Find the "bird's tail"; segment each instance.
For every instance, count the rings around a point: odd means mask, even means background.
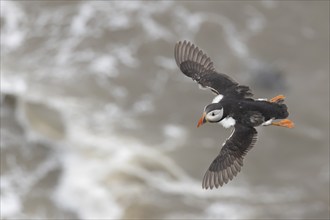
[[[284,119],[288,117],[289,115],[288,109],[286,104],[282,103],[277,105],[279,106],[279,111],[280,112],[279,117],[279,119]]]
[[[281,95],[279,95],[269,100],[269,102],[270,102],[276,105],[278,109],[278,113],[276,119],[284,119],[288,117],[289,115],[288,108],[286,104],[284,104],[284,102],[285,96]]]

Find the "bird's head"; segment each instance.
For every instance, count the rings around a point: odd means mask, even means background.
[[[223,106],[219,103],[211,103],[204,108],[204,111],[202,116],[199,120],[197,126],[198,127],[207,122],[215,123],[216,122],[220,122],[224,117],[224,111]]]

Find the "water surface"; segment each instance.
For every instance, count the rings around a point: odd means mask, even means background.
[[[179,218],[254,219],[258,218],[287,219],[311,219],[329,218],[329,2],[325,1],[200,1],[159,2],[139,1],[92,2],[70,1],[1,1],[1,219],[67,218],[90,219],[161,218]],[[197,130],[196,125],[204,107],[214,98],[211,92],[198,89],[197,85],[182,74],[176,66],[173,55],[174,43],[184,39],[191,40],[211,56],[218,70],[251,87],[257,98],[270,98],[279,94],[285,94],[291,118],[297,126],[293,129],[270,127],[259,128],[258,142],[246,157],[242,171],[233,181],[219,189],[207,191],[201,189],[201,180],[206,170],[219,151],[223,142],[231,132],[219,126],[207,124]]]

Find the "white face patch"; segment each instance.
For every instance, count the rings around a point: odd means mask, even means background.
[[[218,95],[213,99],[212,103],[218,103],[222,100],[223,96],[224,95],[220,94]]]
[[[227,117],[225,118],[219,122],[223,127],[228,128],[235,125],[236,121],[231,117]]]
[[[207,121],[214,122],[220,121],[221,117],[222,119],[223,113],[223,108],[219,109],[216,109],[206,114],[208,115],[205,116]]]
[[[265,98],[259,98],[255,100],[259,101],[267,101],[267,99]]]

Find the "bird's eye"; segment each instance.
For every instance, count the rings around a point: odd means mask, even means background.
[[[214,116],[215,116],[215,113],[213,111],[211,115]]]

